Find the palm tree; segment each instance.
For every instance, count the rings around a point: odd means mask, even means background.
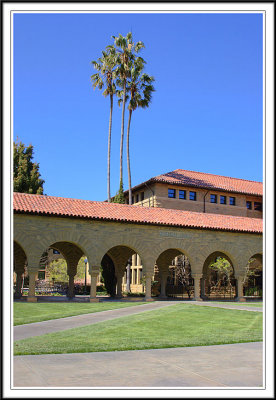
[[[135,44],[133,43],[132,34],[130,31],[124,38],[120,33],[118,37],[112,36],[114,40],[114,44],[118,53],[119,58],[119,62],[116,73],[118,77],[118,81],[121,85],[123,89],[122,102],[122,112],[121,131],[120,154],[120,187],[123,186],[123,151],[124,129],[124,121],[126,98],[126,94],[127,78],[131,76],[131,72],[130,72],[137,54],[144,46],[143,42],[140,41]]]
[[[98,88],[101,90],[105,85],[106,87],[102,95],[110,97],[110,112],[109,123],[108,146],[107,185],[107,192],[108,202],[112,201],[111,200],[110,189],[110,164],[111,142],[112,119],[113,107],[113,96],[116,91],[115,81],[116,77],[116,70],[118,63],[118,54],[113,46],[108,46],[106,51],[102,51],[102,57],[97,60],[91,62],[96,70],[100,72],[92,75],[91,79],[93,83],[93,88]]]
[[[131,176],[130,162],[129,145],[130,127],[132,115],[133,111],[140,107],[145,108],[149,107],[150,102],[152,97],[152,92],[155,90],[152,84],[154,81],[154,77],[150,76],[146,73],[142,73],[144,66],[145,62],[140,56],[134,61],[134,65],[131,71],[131,76],[128,82],[128,86],[127,90],[130,98],[128,107],[129,113],[128,119],[127,136],[127,160],[128,172],[129,194],[129,204],[132,204]]]

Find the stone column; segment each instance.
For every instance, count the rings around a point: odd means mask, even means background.
[[[243,286],[244,276],[237,276],[237,296],[235,300],[237,301],[244,302],[246,301],[245,297],[243,295]]]
[[[145,301],[154,301],[151,296],[151,287],[152,277],[152,273],[146,273],[145,276],[146,280],[145,289]]]
[[[99,267],[97,266],[89,266],[89,271],[91,278],[90,297],[89,301],[92,302],[99,302],[99,300],[96,296],[97,283],[97,279],[99,272]]]
[[[21,288],[22,288],[23,276],[24,270],[17,270],[16,273],[16,286],[14,296],[15,299],[20,299],[22,295]]]
[[[192,276],[194,280],[194,296],[193,300],[196,301],[202,301],[201,297],[200,296],[200,282],[201,274],[192,274]]]
[[[141,264],[141,259],[138,253],[137,256],[137,265],[140,266]]]
[[[167,278],[168,274],[167,271],[163,271],[165,272],[160,272],[161,284],[161,288],[159,297],[162,298],[167,298],[166,293],[166,288]]]
[[[28,267],[29,285],[29,290],[27,300],[29,302],[37,302],[37,298],[35,295],[35,284],[36,276],[38,272],[38,270],[39,269],[35,268]]]
[[[126,291],[129,292],[130,292],[130,269],[131,267],[129,262],[127,265],[126,280]]]
[[[207,276],[203,275],[201,281],[201,295],[203,299],[206,299],[205,284],[206,286],[206,277]]]
[[[67,293],[68,298],[74,298],[75,296],[74,279],[75,274],[71,273],[67,275],[69,275],[69,276],[68,295]]]
[[[117,292],[115,297],[120,298],[122,297],[122,282],[123,274],[117,274]]]

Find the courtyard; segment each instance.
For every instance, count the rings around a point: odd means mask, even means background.
[[[262,302],[243,303],[182,301],[128,302],[107,302],[91,303],[40,303],[14,302],[14,387],[189,387],[262,387]],[[45,321],[39,322],[41,313],[47,316]],[[24,324],[19,316],[23,314]],[[64,314],[65,305],[68,311]]]

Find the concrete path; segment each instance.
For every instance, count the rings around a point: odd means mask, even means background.
[[[128,351],[65,354],[53,355],[18,356],[14,357],[14,387],[36,387],[48,387],[105,388],[131,387],[142,388],[148,387],[157,388],[200,388],[204,387],[209,388],[246,387],[261,388],[263,384],[262,379],[262,342],[197,347]]]
[[[124,308],[104,311],[63,318],[28,324],[16,326],[14,328],[14,341],[19,340],[34,336],[37,336],[58,331],[79,327],[109,320],[121,317],[140,313],[142,312],[155,310],[172,305],[184,303],[186,304],[204,306],[224,308],[238,310],[262,312],[262,309],[255,307],[251,307],[240,305],[232,305],[228,303],[222,304],[197,301],[174,301],[171,300],[167,301],[157,301],[142,305],[133,306],[128,308]]]

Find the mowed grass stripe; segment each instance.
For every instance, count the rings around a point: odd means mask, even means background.
[[[130,303],[118,302],[110,303],[112,302],[100,303],[28,303],[20,303],[14,302],[14,326],[25,324],[50,320],[79,315],[123,308],[146,304],[146,302],[134,302]]]
[[[14,349],[14,355],[35,354],[54,354],[132,350],[152,349],[163,348],[197,346],[247,342],[262,341],[262,313],[206,307],[199,307],[195,305],[179,304],[158,310],[145,312],[131,316],[121,317],[111,321],[102,322],[80,328],[76,328],[22,340],[15,342]]]

